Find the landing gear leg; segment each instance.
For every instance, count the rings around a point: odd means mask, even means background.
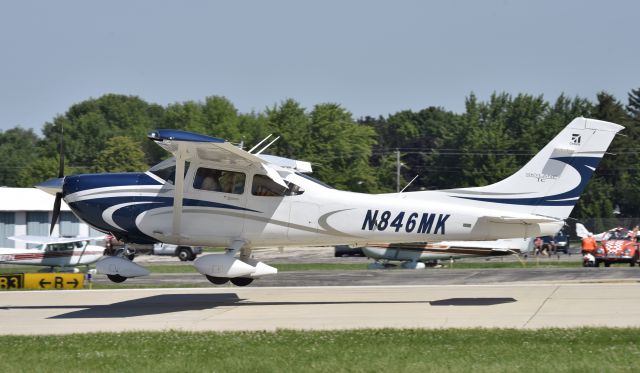
[[[237,278],[232,278],[230,279],[231,283],[237,286],[246,286],[253,282],[254,279],[250,277],[235,277]],[[239,259],[247,264],[251,258],[251,254],[252,252],[251,248],[243,247],[240,250],[240,254]]]
[[[133,261],[135,257],[135,250],[129,248],[127,244],[126,243],[123,249],[118,251],[117,256],[120,256],[131,261]]]

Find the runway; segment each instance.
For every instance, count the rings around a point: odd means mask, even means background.
[[[585,326],[640,327],[640,283],[576,284],[539,284],[524,283],[508,285],[456,285],[303,287],[142,289],[0,292],[0,334],[60,334],[105,331],[159,330],[226,331],[235,330],[316,329],[489,327],[512,328],[576,327]]]

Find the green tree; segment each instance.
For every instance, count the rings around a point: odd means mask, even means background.
[[[123,136],[116,136],[109,140],[106,146],[97,154],[92,171],[97,173],[112,172],[139,172],[144,171],[149,167],[145,162],[144,153],[140,148],[139,144],[131,138]]]
[[[290,158],[305,160],[312,154],[309,150],[308,145],[311,140],[310,126],[309,119],[303,107],[299,103],[292,99],[288,99],[266,110],[266,116],[269,132],[281,137],[271,146],[270,151],[274,154]]]
[[[5,186],[13,187],[18,185],[18,176],[21,171],[28,168],[28,166],[39,154],[39,146],[40,140],[31,128],[27,130],[17,127],[0,133],[0,185]]]
[[[371,155],[371,149],[375,141],[375,135],[372,129],[355,123],[350,112],[346,110],[336,103],[317,104],[310,114],[309,133],[310,141],[307,145],[310,158],[317,166],[317,176],[322,180],[339,189],[355,191],[375,191],[379,189],[374,173],[369,164],[369,159]]]
[[[71,106],[64,115],[56,117],[52,123],[46,123],[43,129],[45,140],[44,154],[51,157],[58,155],[59,134],[64,126],[65,142],[65,156],[71,164],[83,167],[89,167],[93,164],[98,150],[104,148],[113,136],[129,136],[136,139],[144,139],[149,131],[155,128],[161,121],[164,111],[162,106],[148,103],[138,97],[112,94],[108,94],[96,99],[90,99]],[[159,160],[160,153],[150,141],[145,141],[140,144],[146,155],[147,162],[152,163]]]
[[[640,88],[632,89],[628,94],[628,103],[626,106],[627,112],[628,110],[629,115],[633,120],[636,125],[640,125]]]
[[[32,187],[42,182],[52,178],[56,178],[58,176],[59,160],[47,157],[43,157],[41,158],[37,158],[33,160],[25,167],[21,169],[17,176],[17,186],[22,187]]]

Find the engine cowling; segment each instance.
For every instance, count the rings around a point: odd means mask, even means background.
[[[223,254],[209,254],[196,259],[193,264],[199,273],[210,276],[231,278],[240,277],[257,277],[269,274],[273,274],[277,273],[277,269],[264,263],[252,260],[244,262],[229,255]]]
[[[101,258],[96,264],[96,270],[98,273],[110,275],[119,275],[126,278],[139,277],[149,275],[149,270],[135,263],[121,257],[111,256]]]

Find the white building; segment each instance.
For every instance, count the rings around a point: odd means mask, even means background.
[[[0,247],[25,248],[26,244],[8,239],[8,237],[16,235],[27,235],[48,236],[55,197],[36,188],[20,188],[0,187]],[[62,200],[59,224],[54,227],[53,236],[100,236],[105,234],[91,228],[85,223],[79,220],[70,210],[67,204]]]

